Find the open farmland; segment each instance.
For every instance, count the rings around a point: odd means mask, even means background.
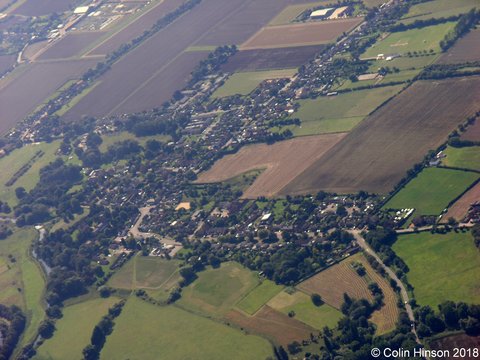
[[[455,45],[451,48],[444,54],[441,57],[438,61],[438,63],[443,64],[449,64],[458,63],[480,61],[480,27],[479,29],[475,29],[457,41]]]
[[[317,22],[302,24],[285,25],[266,27],[262,29],[241,46],[241,50],[267,48],[273,48],[295,46],[301,46],[323,44],[328,43],[333,41],[344,32],[348,32],[358,25],[362,20],[362,18],[348,18],[350,19],[327,21]]]
[[[480,183],[478,183],[466,192],[453,204],[449,208],[447,212],[443,217],[443,220],[447,220],[451,217],[459,221],[460,221],[466,216],[469,209],[471,205],[475,202],[480,200]]]
[[[468,127],[466,132],[461,135],[461,139],[463,140],[476,141],[480,141],[480,119],[473,124]]]
[[[408,24],[418,20],[427,20],[425,19],[448,17],[466,13],[473,8],[478,7],[479,3],[478,0],[457,0],[453,1],[449,0],[435,0],[432,1],[416,4],[412,6],[407,14],[403,18],[402,23]]]
[[[0,117],[2,120],[0,126],[0,133],[9,129],[28,115],[40,104],[54,92],[69,80],[78,78],[88,69],[96,64],[97,60],[76,60],[74,61],[66,61],[47,63],[37,63],[30,65],[26,65],[27,69],[13,81],[7,82],[0,86]]]
[[[75,4],[78,4],[78,0],[44,0],[40,1],[36,0],[27,0],[24,2],[13,11],[14,14],[18,14],[28,16],[38,16],[50,14],[56,12],[63,12],[74,8]]]
[[[480,336],[469,336],[465,334],[455,334],[453,335],[445,336],[438,339],[433,340],[429,342],[429,346],[431,349],[442,350],[449,350],[451,355],[451,356],[447,358],[443,358],[442,360],[453,360],[457,358],[453,357],[454,352],[454,348],[460,348],[469,349],[480,348]],[[479,357],[475,357],[471,356],[467,356],[462,359],[466,360],[473,360]]]
[[[98,38],[104,33],[102,32],[72,32],[74,33],[69,33],[58,41],[54,43],[49,47],[42,53],[38,57],[39,60],[59,59],[72,57],[78,54],[90,44]]]
[[[315,192],[319,190],[347,193],[363,190],[378,193],[387,193],[404,177],[408,169],[422,160],[429,150],[438,148],[446,139],[449,133],[468,117],[478,110],[477,106],[480,99],[480,77],[470,77],[436,81],[419,81],[398,95],[363,121],[346,136],[343,140],[333,147],[311,165],[282,190],[280,194]]]
[[[91,334],[94,328],[104,315],[108,315],[108,309],[120,300],[114,297],[106,298],[102,298],[90,300],[77,304],[65,307],[62,312],[63,316],[55,323],[56,329],[53,338],[46,340],[39,348],[36,358],[40,360],[55,359],[82,358],[82,349],[90,343]]]
[[[139,353],[144,360],[173,359],[192,359],[205,360],[227,358],[234,360],[264,359],[273,355],[273,350],[268,341],[253,335],[245,335],[241,331],[205,318],[190,313],[173,306],[156,306],[134,297],[129,298],[120,316],[116,319],[113,333],[109,336],[101,354],[101,359],[138,358]],[[212,339],[215,339],[215,343],[212,347]]]
[[[276,16],[271,20],[269,24],[270,26],[279,25],[284,25],[288,24],[292,22],[305,11],[310,10],[318,6],[324,6],[333,3],[329,0],[325,0],[321,1],[316,1],[311,3],[297,4],[288,6],[284,9]]]
[[[15,55],[1,55],[0,58],[0,76],[15,64],[16,59]]]
[[[393,54],[391,53],[405,54],[409,52],[420,51],[420,52],[432,50],[436,52],[440,51],[439,43],[445,36],[448,32],[454,28],[456,22],[447,23],[399,32],[392,33],[382,40],[379,41],[370,47],[362,56],[362,58],[370,58],[375,57],[379,54]]]
[[[296,136],[310,135],[335,132],[344,132],[349,131],[380,105],[401,91],[402,85],[398,86],[384,87],[373,89],[351,92],[329,97],[320,97],[314,100],[303,100],[299,101],[300,108],[297,113],[292,114],[291,118],[299,118],[302,126],[291,129]]]
[[[297,68],[314,58],[316,54],[322,51],[324,47],[323,45],[315,45],[309,46],[268,49],[246,50],[240,51],[230,58],[227,63],[222,66],[221,70],[225,72],[252,71],[291,68]]]
[[[480,284],[478,280],[478,276],[480,269],[480,255],[474,244],[471,232],[450,232],[446,234],[432,234],[428,231],[423,233],[400,236],[393,246],[393,250],[403,259],[409,268],[407,275],[409,283],[413,285],[415,298],[420,305],[429,305],[434,309],[439,304],[447,300],[470,303],[480,304]]]
[[[238,308],[252,315],[262,307],[266,303],[273,297],[283,289],[283,287],[275,284],[275,283],[269,280],[263,280],[261,284],[256,287],[243,298],[237,305]]]
[[[448,147],[443,153],[447,156],[442,160],[442,164],[449,167],[453,167],[466,169],[479,170],[480,172],[480,146],[473,146],[469,147],[461,147],[463,148]]]
[[[376,282],[382,290],[384,294],[384,305],[378,310],[373,313],[370,319],[377,327],[377,334],[382,334],[386,333],[394,328],[399,315],[399,311],[397,307],[397,298],[395,293],[386,280],[374,271],[363,255],[357,254],[319,273],[299,284],[297,288],[309,294],[315,293],[319,294],[326,303],[340,310],[344,300],[343,294],[346,293],[351,297],[357,299],[363,298],[373,302],[373,297],[367,286],[371,280]],[[362,263],[366,270],[367,275],[363,277],[359,276],[352,266],[353,262],[358,262]]]
[[[439,215],[448,205],[452,201],[466,190],[474,182],[480,177],[479,173],[439,168],[426,168],[413,179],[388,202],[384,207],[388,209],[396,209],[415,208],[415,216],[424,215]]]
[[[225,83],[212,94],[212,98],[220,98],[238,94],[241,95],[247,95],[260,85],[260,83],[266,80],[287,78],[291,78],[296,73],[296,69],[286,69],[282,70],[259,71],[249,72],[243,72],[235,73],[228,78]]]
[[[255,169],[266,169],[246,191],[243,195],[244,198],[255,198],[261,196],[275,196],[299,174],[318,159],[339,141],[344,138],[345,134],[331,134],[299,138],[279,142],[272,145],[259,144],[243,147],[238,153],[224,157],[215,163],[213,167],[199,176],[197,183],[221,182]]]

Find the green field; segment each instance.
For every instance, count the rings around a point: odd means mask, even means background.
[[[448,147],[443,153],[448,156],[442,160],[442,164],[446,166],[452,167],[463,168],[467,169],[480,170],[480,146],[475,146],[471,147],[466,147],[460,148]]]
[[[319,1],[303,4],[289,5],[270,21],[269,25],[284,25],[288,24],[292,22],[300,15],[305,11],[314,8],[318,6],[324,6],[328,4],[333,3],[329,0],[322,0],[324,1]]]
[[[247,293],[260,283],[257,275],[239,264],[232,262],[228,263],[223,263],[219,269],[208,269],[197,274],[199,278],[183,290],[181,299],[177,303],[183,307],[194,310],[199,310],[202,312],[215,315],[221,315],[228,311]]]
[[[402,85],[394,86],[349,92],[329,97],[320,97],[314,100],[309,99],[299,101],[300,106],[298,111],[291,115],[292,118],[299,118],[302,126],[293,128],[294,135],[299,136],[349,131],[357,124],[384,102],[396,94],[402,89]]]
[[[475,7],[479,8],[479,4],[478,0],[436,0],[418,4],[411,7],[408,13],[404,17],[402,23],[408,24],[418,20],[424,20],[434,18],[448,17],[466,13],[471,9]]]
[[[447,300],[460,301],[470,303],[480,303],[480,284],[479,280],[480,268],[480,254],[474,245],[471,233],[457,233],[453,232],[443,235],[426,232],[412,235],[402,235],[393,246],[393,250],[405,261],[410,270],[407,274],[408,281],[414,286],[414,292],[417,302],[422,305],[429,305],[435,308],[437,304]]]
[[[297,71],[296,69],[285,69],[281,70],[258,71],[248,72],[243,72],[235,73],[228,78],[223,85],[212,94],[212,98],[219,98],[236,95],[236,94],[243,95],[247,95],[253,91],[257,87],[265,80],[271,79],[288,78],[292,77]]]
[[[174,306],[156,306],[145,302],[132,296],[127,302],[120,316],[116,319],[113,333],[108,337],[100,359],[140,359],[144,360],[179,359],[205,360],[220,359],[244,360],[257,359],[262,360],[273,356],[272,348],[268,341],[256,336],[243,334],[241,331],[182,310]]]
[[[82,358],[82,351],[85,346],[89,344],[93,329],[103,316],[108,314],[108,309],[120,300],[117,298],[111,297],[105,299],[99,298],[68,306],[63,309],[63,317],[56,322],[56,330],[53,337],[45,341],[38,350],[36,359],[42,360],[71,359],[78,359]]]
[[[18,187],[24,187],[27,191],[32,190],[39,180],[39,170],[55,159],[54,158],[60,144],[59,140],[51,143],[42,143],[22,146],[24,147],[15,150],[6,156],[0,159],[0,169],[3,169],[0,173],[0,200],[6,202],[12,207],[18,203],[18,200],[15,195],[15,189]],[[24,165],[30,161],[39,149],[45,153],[45,154],[34,162],[29,170],[23,175],[10,187],[5,186],[5,183]]]
[[[479,174],[471,172],[438,168],[425,168],[418,176],[413,179],[384,206],[385,209],[395,209],[416,208],[415,215],[439,215],[448,205],[453,200],[467,189],[479,176]]]
[[[252,315],[257,311],[267,302],[278,293],[283,289],[283,287],[275,284],[275,283],[269,280],[265,280],[252,291],[237,304],[237,307],[251,315]]]
[[[39,267],[29,255],[30,246],[33,240],[38,236],[36,231],[32,228],[19,229],[15,230],[14,234],[4,240],[0,240],[0,303],[9,305],[14,304],[21,307],[25,311],[28,321],[21,343],[23,345],[32,340],[35,335],[39,325],[44,316],[43,303],[43,294],[45,283],[42,273]],[[11,254],[15,260],[14,263],[7,257]]]
[[[427,50],[425,51],[433,50],[435,53],[440,51],[439,43],[445,36],[455,26],[455,22],[446,23],[419,29],[414,29],[401,32],[392,33],[382,40],[371,46],[362,56],[362,58],[370,58],[375,57],[379,54],[393,54],[391,53],[405,54],[408,52],[420,51]]]
[[[116,134],[103,135],[102,138],[103,142],[99,147],[99,151],[103,152],[107,151],[108,147],[118,142],[129,140],[133,140],[137,141],[140,145],[144,146],[148,140],[155,140],[166,143],[171,140],[171,137],[167,135],[155,135],[143,137],[138,137],[131,133],[126,131],[115,133]]]

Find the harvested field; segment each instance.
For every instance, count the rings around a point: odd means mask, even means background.
[[[324,45],[315,45],[311,46],[291,47],[285,48],[269,49],[247,50],[237,52],[222,68],[222,71],[226,72],[249,71],[290,68],[297,68],[306,63],[313,58],[324,49]]]
[[[24,51],[22,57],[31,61],[35,59],[38,53],[39,55],[48,44],[48,40],[44,40],[42,41],[36,42],[32,44],[27,46],[27,47]]]
[[[480,61],[480,27],[479,29],[473,30],[468,34],[459,40],[458,40],[456,44],[444,54],[440,57],[437,63],[444,64],[448,64],[469,62]]]
[[[276,343],[284,346],[294,341],[300,341],[309,338],[310,334],[316,330],[299,321],[273,309],[266,305],[257,312],[255,316],[250,316],[244,315],[238,311],[234,310],[226,314],[226,319],[250,332],[254,334],[261,334]]]
[[[45,0],[41,1],[35,0],[27,0],[21,5],[12,12],[15,14],[19,14],[29,16],[37,16],[50,14],[56,12],[63,12],[75,8],[73,7],[80,2],[77,0]]]
[[[473,124],[468,127],[466,132],[461,135],[461,139],[464,140],[476,141],[480,141],[480,119],[479,119]]]
[[[323,0],[321,1],[315,1],[310,3],[306,3],[300,4],[291,5],[282,10],[277,16],[270,21],[269,25],[273,26],[274,25],[283,25],[288,24],[292,22],[305,11],[310,10],[318,6],[324,6],[333,3],[329,0]]]
[[[480,76],[439,81],[421,81],[414,84],[364,120],[341,141],[317,160],[285,187],[279,194],[315,192],[321,190],[343,193],[356,192],[362,190],[378,193],[388,193],[414,164],[420,162],[429,150],[438,148],[456,126],[477,110],[480,99]]]
[[[476,201],[480,201],[480,183],[477,183],[474,187],[469,190],[449,208],[447,213],[443,217],[444,220],[448,220],[451,217],[459,221],[460,221],[466,216],[471,204]]]
[[[439,359],[444,360],[451,360],[458,359],[458,357],[453,357],[454,353],[454,348],[473,349],[480,348],[480,336],[469,336],[465,334],[458,334],[440,338],[429,342],[429,346],[431,349],[442,350],[449,350],[451,357],[438,357]],[[461,358],[464,360],[473,360],[478,359],[478,357],[466,356]]]
[[[299,138],[276,143],[272,145],[258,144],[244,147],[236,154],[227,156],[216,162],[212,168],[199,176],[197,183],[221,182],[255,169],[266,169],[244,193],[242,198],[256,198],[260,196],[275,196],[298,175],[324,154],[338,142],[344,138],[345,134],[331,134]]]
[[[16,60],[16,56],[14,55],[3,55],[1,56],[0,57],[0,76],[14,65]]]
[[[38,58],[40,60],[59,59],[72,57],[79,54],[79,53],[103,34],[104,32],[98,31],[100,32],[77,32],[69,33],[64,37],[60,40],[56,42],[50,47],[45,50]]]
[[[40,104],[54,92],[69,80],[77,78],[81,75],[89,68],[96,64],[97,60],[80,60],[78,61],[65,61],[49,63],[38,63],[31,65],[20,75],[12,81],[6,83],[0,86],[0,132],[4,132],[9,129],[28,115]]]
[[[361,22],[363,18],[352,18],[348,19],[301,24],[285,25],[266,27],[262,29],[241,46],[242,50],[285,47],[294,46],[302,46],[324,44],[334,41],[340,35],[344,32],[348,32]]]

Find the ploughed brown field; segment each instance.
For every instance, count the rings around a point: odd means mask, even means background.
[[[93,42],[105,33],[99,30],[98,32],[75,32],[69,33],[61,39],[53,44],[37,57],[40,60],[55,59],[59,59],[72,57],[79,54],[82,50],[86,48]]]
[[[236,310],[230,311],[224,318],[252,333],[256,334],[260,334],[268,338],[277,344],[285,346],[294,341],[300,341],[309,338],[310,334],[316,332],[316,330],[295,319],[288,316],[273,309],[268,306],[264,306],[253,316],[248,316]]]
[[[50,14],[56,12],[63,12],[74,8],[76,0],[27,0],[12,12],[15,14],[19,14],[29,16],[38,16]]]
[[[244,193],[242,198],[256,198],[261,196],[271,197],[276,195],[299,174],[345,137],[345,134],[328,134],[315,136],[301,137],[279,142],[272,145],[258,144],[243,147],[235,154],[226,156],[215,163],[213,167],[199,176],[197,183],[204,183],[221,182],[255,169],[266,169]]]
[[[437,357],[437,359],[448,360],[452,360],[460,358],[464,360],[471,360],[478,359],[478,357],[470,356],[466,353],[464,357],[464,355],[457,354],[458,356],[454,357],[454,348],[473,349],[480,348],[480,336],[469,336],[465,334],[458,334],[439,338],[441,339],[434,340],[429,343],[431,349],[440,350],[449,350],[450,354],[450,357]]]
[[[287,25],[271,26],[263,28],[248,40],[240,46],[242,50],[296,46],[324,44],[334,41],[344,32],[348,32],[361,22],[363,18],[350,18],[341,20],[325,21]]]
[[[281,195],[290,194],[311,193],[321,190],[342,193],[351,193],[363,190],[375,193],[388,193],[405,176],[407,171],[423,159],[429,150],[435,150],[444,142],[451,131],[477,110],[480,102],[480,76],[435,81],[418,81],[375,112],[358,125],[340,142],[312,164],[281,191]]]
[[[14,126],[28,115],[39,105],[64,84],[69,80],[78,78],[88,69],[96,64],[98,60],[73,60],[71,61],[57,61],[49,63],[35,63],[31,65],[27,65],[27,69],[17,77],[10,80],[8,79],[0,84],[0,134]]]
[[[4,55],[0,56],[0,76],[10,68],[14,64],[16,60],[16,56],[14,55]]]
[[[466,132],[461,135],[461,139],[463,140],[476,141],[480,141],[480,119],[473,124],[469,126],[468,127]]]
[[[222,67],[222,71],[227,72],[251,71],[275,69],[294,68],[299,67],[315,57],[315,55],[324,49],[324,45],[314,45],[312,46],[306,46],[282,48],[270,49],[244,50],[238,52]]]
[[[466,216],[471,204],[477,201],[480,201],[480,183],[477,183],[474,187],[469,190],[464,194],[448,209],[447,213],[443,216],[443,220],[446,221],[451,217],[459,221],[460,221]]]
[[[440,58],[437,62],[441,64],[449,64],[458,63],[480,61],[480,28],[472,31],[461,39],[459,39],[457,43],[443,55]]]

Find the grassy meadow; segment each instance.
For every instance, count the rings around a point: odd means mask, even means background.
[[[402,23],[408,24],[418,20],[424,20],[434,18],[448,17],[466,13],[473,8],[479,6],[478,0],[435,0],[430,2],[420,3],[412,6],[407,14],[403,18]]]
[[[244,297],[237,305],[238,308],[242,310],[251,315],[252,315],[262,307],[266,303],[283,289],[283,286],[276,285],[275,283],[269,280],[263,280],[261,284],[259,285]]]
[[[466,147],[460,148],[448,147],[443,153],[447,156],[442,161],[443,165],[451,167],[462,168],[476,170],[480,170],[480,146],[473,146],[471,147]]]

